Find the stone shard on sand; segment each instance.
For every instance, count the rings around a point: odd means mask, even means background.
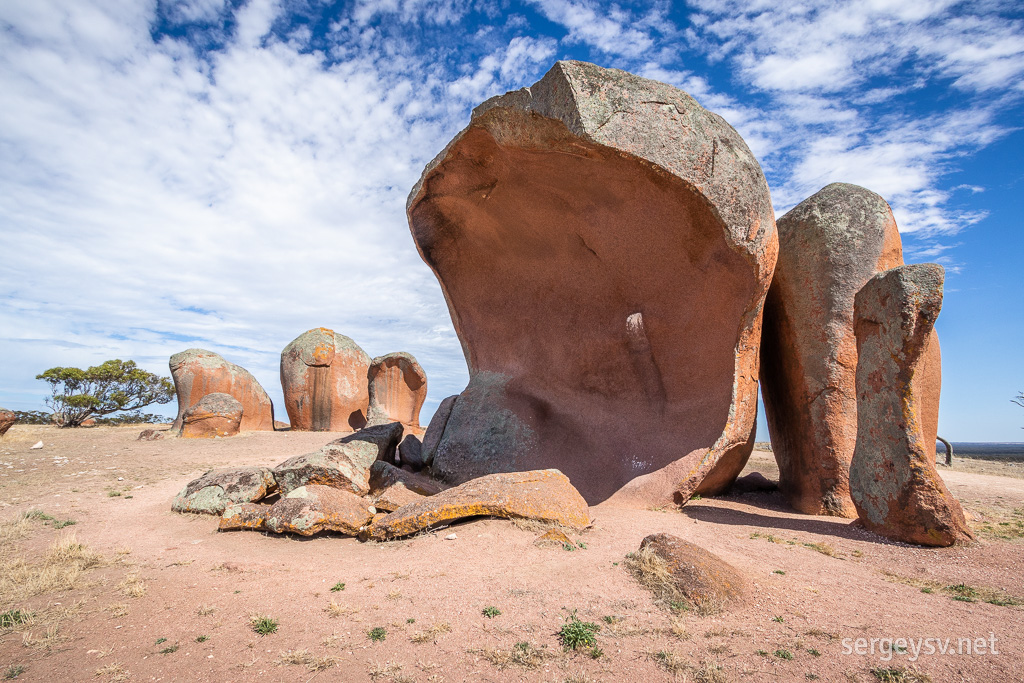
[[[896,540],[928,546],[947,546],[973,539],[959,502],[951,495],[936,470],[934,445],[925,442],[922,408],[930,403],[922,393],[929,385],[915,385],[914,379],[922,368],[936,318],[940,312],[943,295],[944,268],[936,264],[899,266],[874,276],[857,295],[855,305],[855,329],[859,355],[856,373],[858,422],[857,437],[850,473],[851,495],[862,523],[870,530]]]
[[[616,497],[631,504],[648,505],[724,490],[744,466],[753,446],[762,305],[776,258],[777,236],[768,187],[757,161],[733,127],[684,92],[668,85],[584,62],[558,62],[536,85],[488,100],[475,110],[471,122],[427,167],[408,198],[407,214],[420,255],[438,277],[469,366],[470,381],[452,408],[437,445],[426,446],[435,473],[453,485],[490,473],[556,468],[564,472],[590,503]]]
[[[292,533],[308,536],[324,531],[332,531],[352,536],[358,535],[361,529],[369,523],[373,516],[369,502],[346,491],[331,487],[312,484],[293,490],[278,501],[266,512],[265,523],[267,529],[276,533]]]
[[[291,342],[281,353],[280,373],[286,409],[292,430],[303,431],[348,431],[361,428],[366,425],[368,405],[367,373],[371,358],[349,337],[321,327],[309,330]]]
[[[210,470],[184,487],[172,502],[172,510],[179,512],[186,512],[212,514],[222,514],[227,505],[235,503],[246,503],[259,501],[276,490],[277,485],[270,470],[262,467],[243,467]]]
[[[379,541],[407,536],[427,528],[477,516],[492,516],[531,519],[580,529],[589,524],[589,509],[586,502],[565,476],[555,469],[529,472],[502,473],[483,476],[401,508],[374,523],[369,530],[369,537]]]
[[[274,425],[272,402],[266,392],[254,377],[245,369],[226,360],[214,352],[193,348],[170,356],[169,366],[177,393],[178,413],[172,428],[176,430],[180,429],[185,412],[205,396],[212,393],[226,393],[238,400],[243,405],[243,414],[240,427],[241,431],[273,431]]]
[[[180,436],[184,438],[205,438],[228,437],[237,435],[240,430],[240,425],[244,415],[242,404],[232,396],[224,393],[213,393],[205,396],[194,405],[189,408],[182,417],[182,424]]]
[[[671,534],[660,533],[647,536],[641,543],[640,550],[649,550],[665,562],[676,591],[700,612],[717,612],[740,599],[747,591],[747,581],[737,569],[703,548]]]

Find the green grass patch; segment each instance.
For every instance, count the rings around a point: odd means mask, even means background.
[[[379,626],[371,629],[367,632],[368,639],[374,642],[378,642],[386,640],[387,633],[385,628]]]
[[[600,628],[596,623],[580,621],[574,610],[567,622],[563,624],[558,633],[558,637],[565,650],[577,650],[581,648],[591,648],[596,647],[596,635]]]
[[[491,606],[485,606],[482,611],[482,615],[488,618],[493,618],[500,615],[501,611],[497,607]]]
[[[345,590],[346,583],[342,582],[338,582],[330,588],[330,592],[339,592]]]
[[[279,624],[277,620],[267,616],[255,615],[250,618],[250,626],[254,632],[262,636],[268,635],[277,632]]]

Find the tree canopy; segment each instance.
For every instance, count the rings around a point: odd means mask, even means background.
[[[170,402],[174,396],[174,387],[169,379],[138,368],[134,362],[114,359],[84,370],[71,367],[54,367],[35,377],[50,384],[52,395],[46,402],[53,412],[55,424],[62,427],[76,427],[89,418],[102,416],[121,411],[133,411],[152,404],[162,404]]]

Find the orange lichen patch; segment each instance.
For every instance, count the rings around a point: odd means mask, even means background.
[[[551,547],[555,546],[560,547],[568,547],[573,550],[576,546],[575,542],[561,529],[554,528],[547,531],[535,540],[533,544],[543,547]]]
[[[294,533],[307,536],[323,531],[333,531],[354,536],[369,523],[373,516],[372,507],[368,501],[351,493],[330,487],[317,485],[308,485],[291,491],[286,497],[276,502],[266,514],[266,528],[276,533]]]
[[[233,436],[239,434],[243,414],[243,406],[238,400],[228,394],[220,393],[214,393],[203,397],[200,401],[185,412],[180,435],[184,438],[211,438]]]
[[[246,529],[251,530],[265,530],[266,515],[272,506],[252,503],[239,503],[227,506],[220,520],[218,529],[221,531]]]
[[[584,499],[563,474],[556,470],[535,471],[486,475],[418,502],[404,506],[371,526],[369,536],[377,541],[406,536],[434,526],[472,517],[485,516],[532,519],[580,529],[589,523],[589,509]]]

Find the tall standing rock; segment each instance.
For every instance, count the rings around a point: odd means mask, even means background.
[[[873,277],[855,297],[855,329],[859,356],[856,371],[858,419],[857,439],[850,472],[851,495],[864,527],[895,540],[931,546],[946,546],[973,539],[960,505],[951,495],[936,471],[933,442],[930,449],[925,445],[923,415],[928,386],[914,384],[915,376],[920,372],[943,297],[944,269],[933,263],[897,267]]]
[[[362,428],[366,424],[368,407],[367,373],[371,358],[349,337],[321,327],[307,331],[286,346],[281,355],[280,373],[286,408],[292,430],[309,431],[349,431]]]
[[[433,470],[453,484],[489,473],[559,468],[592,504],[613,496],[643,504],[724,489],[742,468],[752,449],[755,421],[761,310],[776,257],[777,238],[768,187],[756,159],[732,126],[681,91],[666,84],[582,62],[558,62],[536,85],[486,101],[474,111],[470,124],[429,164],[410,195],[406,211],[418,250],[439,280],[467,360],[471,380],[454,405],[434,457]]]
[[[853,319],[854,297],[875,273],[903,264],[901,240],[892,212],[883,197],[857,186],[835,182],[796,206],[778,221],[779,256],[766,302],[762,338],[761,387],[773,450],[780,469],[780,488],[795,508],[805,513],[857,517],[849,491],[849,469],[856,441],[857,421],[855,380],[857,353]]]
[[[274,431],[273,406],[269,396],[252,374],[240,366],[229,362],[214,352],[193,348],[170,356],[169,366],[177,393],[178,414],[172,426],[174,430],[181,429],[184,413],[209,393],[224,393],[234,397],[242,404],[243,410],[240,427],[240,431]]]
[[[403,352],[396,352],[374,358],[371,362],[367,373],[369,400],[368,425],[378,425],[393,422],[399,422],[416,433],[422,433],[419,423],[419,413],[427,394],[427,380],[424,370],[411,354]]]

